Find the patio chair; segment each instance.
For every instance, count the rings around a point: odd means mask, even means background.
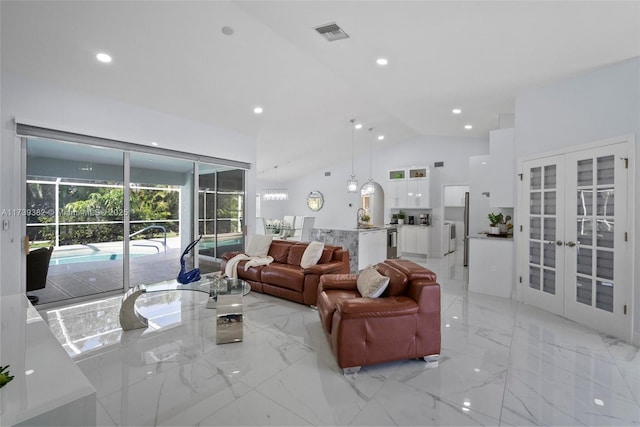
[[[27,254],[26,279],[26,293],[45,288],[47,279],[50,259],[53,251],[53,247],[41,248],[31,251]],[[39,302],[39,297],[32,295],[27,295],[30,302],[35,305]]]

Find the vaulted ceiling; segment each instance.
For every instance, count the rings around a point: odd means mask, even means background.
[[[400,143],[419,134],[488,137],[488,131],[498,127],[500,114],[513,114],[515,96],[519,91],[592,68],[640,55],[640,2],[495,1],[6,1],[1,1],[2,69],[24,74],[62,86],[230,129],[255,137],[258,144],[258,177],[278,166],[279,179],[291,179],[311,169],[319,169],[350,158],[351,131],[349,120],[355,118],[365,126],[356,133],[356,152],[365,152],[378,133],[386,137],[375,146]],[[313,29],[328,23],[336,23],[351,37],[330,43]],[[94,56],[102,50],[113,57],[111,64],[100,64]],[[375,63],[382,56],[390,62],[384,67]],[[263,106],[262,115],[253,114],[254,106]],[[461,108],[462,114],[452,115],[452,108]]]

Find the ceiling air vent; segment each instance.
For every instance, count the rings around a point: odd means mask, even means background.
[[[349,35],[344,32],[337,24],[333,23],[321,26],[315,28],[316,31],[330,42],[339,40],[349,38]]]

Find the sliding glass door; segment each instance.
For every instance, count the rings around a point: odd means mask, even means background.
[[[203,272],[208,272],[219,268],[216,261],[224,252],[235,251],[242,251],[244,247],[244,238],[243,229],[245,202],[245,172],[241,169],[232,169],[213,164],[199,163],[198,212],[198,233],[203,236],[199,246],[200,262],[200,267]]]
[[[194,161],[146,153],[130,152],[130,199],[129,286],[153,283],[176,278],[180,267],[180,257],[183,249],[191,240],[192,233],[193,181]]]
[[[46,288],[36,291],[41,304],[123,289],[124,220],[125,212],[123,204],[124,154],[122,150],[108,150],[81,144],[40,139],[28,139],[27,144],[27,179],[26,183],[27,233],[32,251],[40,247],[54,247],[47,276]]]
[[[243,225],[245,204],[245,172],[242,168],[201,161],[193,156],[181,153],[86,137],[91,142],[72,142],[40,137],[26,137],[26,205],[28,216],[26,226],[31,247],[54,247],[45,288],[33,292],[40,300],[40,304],[54,303],[106,292],[120,292],[134,286],[175,279],[179,273],[181,254],[197,235],[203,235],[200,244],[184,257],[186,269],[199,267],[203,273],[218,271],[220,267],[218,257],[225,251],[240,251],[244,249]]]

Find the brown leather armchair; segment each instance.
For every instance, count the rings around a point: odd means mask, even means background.
[[[425,361],[436,362],[441,349],[440,286],[436,281],[435,273],[410,261],[404,260],[386,260],[374,266],[379,273],[390,278],[389,285],[380,298],[363,298],[357,290],[357,274],[333,274],[323,275],[320,279],[317,302],[318,311],[323,327],[329,336],[339,366],[345,373],[356,372],[363,366],[392,361],[424,357]]]

